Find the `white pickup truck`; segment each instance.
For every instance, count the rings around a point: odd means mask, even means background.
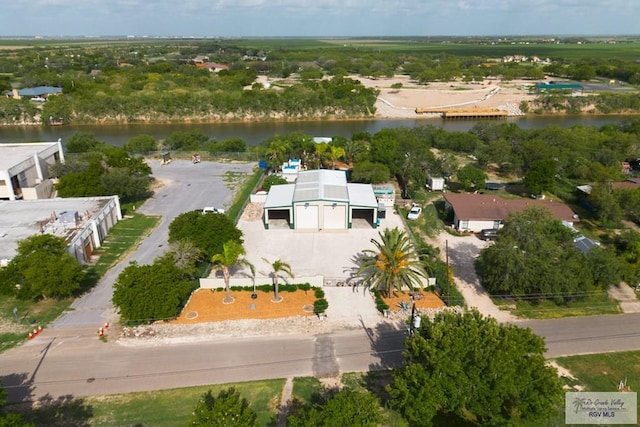
[[[223,214],[225,213],[224,209],[213,207],[204,207],[202,211],[203,214],[210,213],[216,213]]]

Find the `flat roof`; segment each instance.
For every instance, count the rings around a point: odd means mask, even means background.
[[[69,242],[77,231],[75,227],[70,227],[53,218],[59,218],[61,213],[76,211],[82,219],[88,211],[90,218],[101,211],[104,205],[110,201],[113,197],[88,197],[86,198],[64,198],[34,200],[0,201],[0,259],[12,259],[15,255],[19,241],[42,232],[45,232],[66,238]]]
[[[32,143],[6,143],[0,144],[0,170],[6,171],[20,163],[49,148],[53,146],[57,146],[59,142],[36,142]]]
[[[348,186],[349,199],[351,207],[359,207],[376,208],[378,207],[378,203],[370,184],[354,183],[349,183]]]
[[[270,188],[264,205],[264,209],[283,208],[290,208],[293,197],[294,189],[296,184],[284,184],[280,185],[272,185]]]

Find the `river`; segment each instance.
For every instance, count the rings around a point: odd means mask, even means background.
[[[254,146],[274,135],[284,135],[297,131],[313,136],[322,136],[326,137],[339,136],[350,138],[354,133],[363,132],[376,133],[385,128],[412,127],[431,125],[443,128],[448,131],[469,131],[479,120],[445,120],[437,119],[385,119],[332,121],[278,122],[230,123],[194,124],[113,125],[55,126],[12,126],[0,127],[0,143],[12,143],[21,142],[66,140],[76,132],[92,133],[97,139],[113,145],[121,146],[132,137],[141,134],[151,135],[157,139],[163,139],[175,131],[199,130],[218,141],[234,137],[243,138],[249,146]],[[540,128],[548,126],[570,127],[580,125],[600,127],[606,124],[618,124],[629,116],[550,116],[545,117],[509,118],[505,122],[515,123],[523,129]]]

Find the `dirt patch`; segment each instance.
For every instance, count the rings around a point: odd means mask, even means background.
[[[225,290],[199,289],[193,293],[190,300],[183,310],[179,318],[168,323],[175,324],[192,324],[196,323],[246,319],[271,319],[298,316],[311,316],[315,314],[307,308],[312,307],[316,298],[313,291],[279,292],[282,302],[272,302],[273,294],[257,291],[257,299],[251,299],[252,291],[231,291],[231,296],[236,300],[230,304],[224,304]]]
[[[414,301],[417,309],[434,309],[443,308],[447,305],[435,294],[430,292],[421,292],[422,297],[414,298]],[[406,292],[395,292],[390,298],[382,298],[392,311],[398,311],[402,310],[401,303],[406,303],[411,308],[412,302],[410,294]]]
[[[263,203],[253,203],[249,202],[245,208],[242,214],[241,219],[245,221],[256,221],[261,220],[263,212]]]

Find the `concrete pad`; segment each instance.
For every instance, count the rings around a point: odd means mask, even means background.
[[[244,232],[244,245],[247,251],[246,257],[256,268],[256,276],[269,276],[271,271],[270,266],[262,258],[272,261],[279,259],[291,265],[294,275],[299,276],[323,275],[332,285],[339,281],[346,281],[353,276],[358,267],[352,260],[366,249],[374,249],[371,239],[379,240],[379,232],[386,228],[398,227],[404,229],[402,221],[398,214],[388,213],[386,218],[382,220],[380,229],[368,228],[354,228],[347,230],[326,230],[316,231],[281,229],[282,228],[265,230],[261,220],[248,221],[240,220],[237,227]]]
[[[366,249],[374,249],[371,239],[380,240],[379,233],[385,228],[405,228],[402,220],[398,214],[388,211],[385,219],[381,219],[381,228],[364,227],[341,230],[304,231],[287,229],[265,229],[261,220],[242,220],[237,224],[244,234],[245,247],[247,251],[246,257],[256,268],[256,277],[269,277],[271,266],[262,259],[265,258],[272,262],[279,259],[289,264],[295,277],[321,275],[325,277],[325,297],[329,303],[327,313],[328,321],[351,327],[371,327],[384,320],[382,316],[377,310],[372,295],[361,287],[355,288],[348,286],[335,286],[339,282],[349,283],[357,271],[357,265],[352,261]]]

